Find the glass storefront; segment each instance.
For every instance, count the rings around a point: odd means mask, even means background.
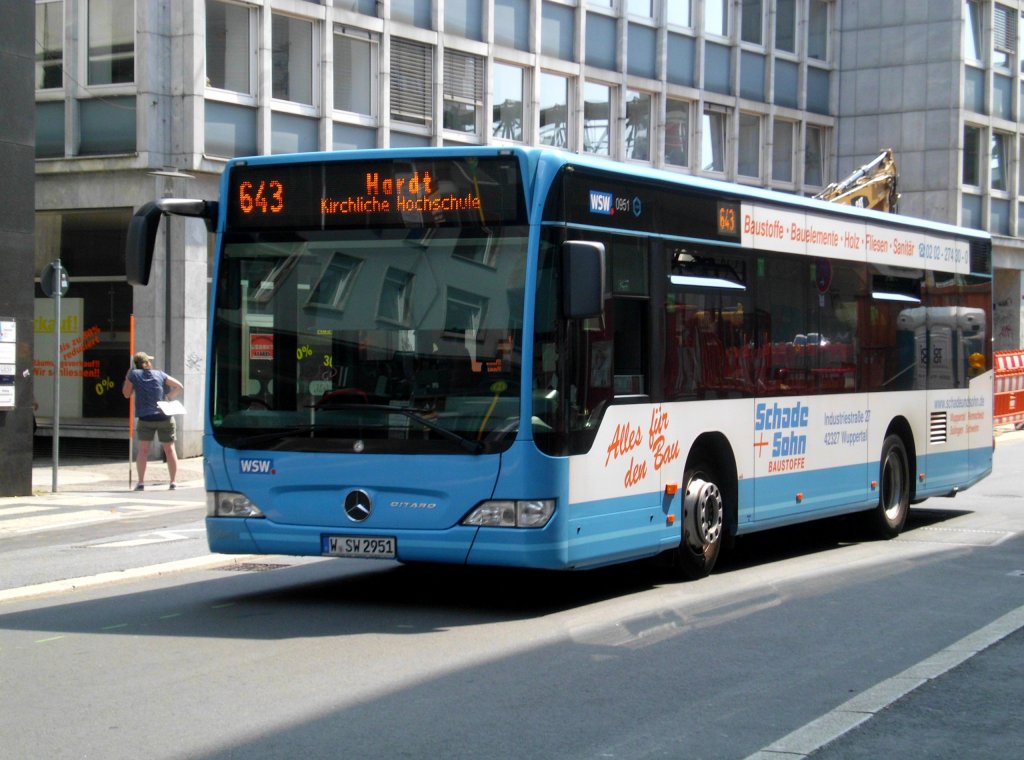
[[[59,344],[61,370],[60,411],[61,420],[122,421],[128,416],[128,401],[121,395],[121,383],[129,364],[129,337],[133,298],[132,288],[125,280],[125,239],[132,211],[125,209],[39,212],[36,217],[35,272],[40,272],[46,265],[59,258],[70,279],[69,286],[61,301]],[[34,368],[37,415],[45,419],[53,416],[53,380],[56,368],[57,328],[55,317],[55,299],[46,297],[37,282],[34,319],[35,355]]]

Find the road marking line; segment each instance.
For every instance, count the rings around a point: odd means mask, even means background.
[[[748,757],[747,760],[781,760],[785,758],[803,758],[843,735],[923,684],[944,674],[1012,633],[1024,627],[1024,605],[1008,613],[986,626],[966,636],[948,647],[854,697],[836,708]]]
[[[88,548],[128,548],[154,544],[185,540],[191,539],[186,533],[191,532],[201,532],[205,529],[196,529],[191,531],[159,531],[142,534],[139,538],[102,543],[91,544]]]

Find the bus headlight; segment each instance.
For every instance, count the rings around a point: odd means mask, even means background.
[[[214,517],[261,518],[265,516],[260,509],[243,494],[235,492],[213,491],[207,493],[207,516]]]
[[[485,527],[499,527],[540,528],[545,526],[553,514],[555,505],[554,500],[491,500],[479,504],[463,519],[462,524]]]

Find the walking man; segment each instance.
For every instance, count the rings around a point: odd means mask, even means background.
[[[152,367],[153,357],[144,352],[137,352],[133,358],[134,368],[127,373],[122,389],[123,396],[128,399],[135,393],[135,412],[137,419],[138,448],[136,461],[138,473],[138,483],[135,490],[140,491],[145,490],[145,475],[149,452],[154,436],[158,437],[164,451],[167,463],[171,490],[176,490],[177,456],[174,444],[176,430],[174,418],[165,414],[159,407],[158,402],[174,400],[183,390],[182,383],[165,373]]]

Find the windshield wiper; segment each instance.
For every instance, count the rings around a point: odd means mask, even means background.
[[[316,405],[317,409],[348,411],[361,411],[366,410],[391,414],[400,414],[408,418],[448,440],[456,443],[468,452],[475,454],[482,453],[484,446],[482,442],[473,440],[444,427],[422,415],[419,410],[412,407],[396,407],[380,404],[342,403],[332,403],[331,402]]]

